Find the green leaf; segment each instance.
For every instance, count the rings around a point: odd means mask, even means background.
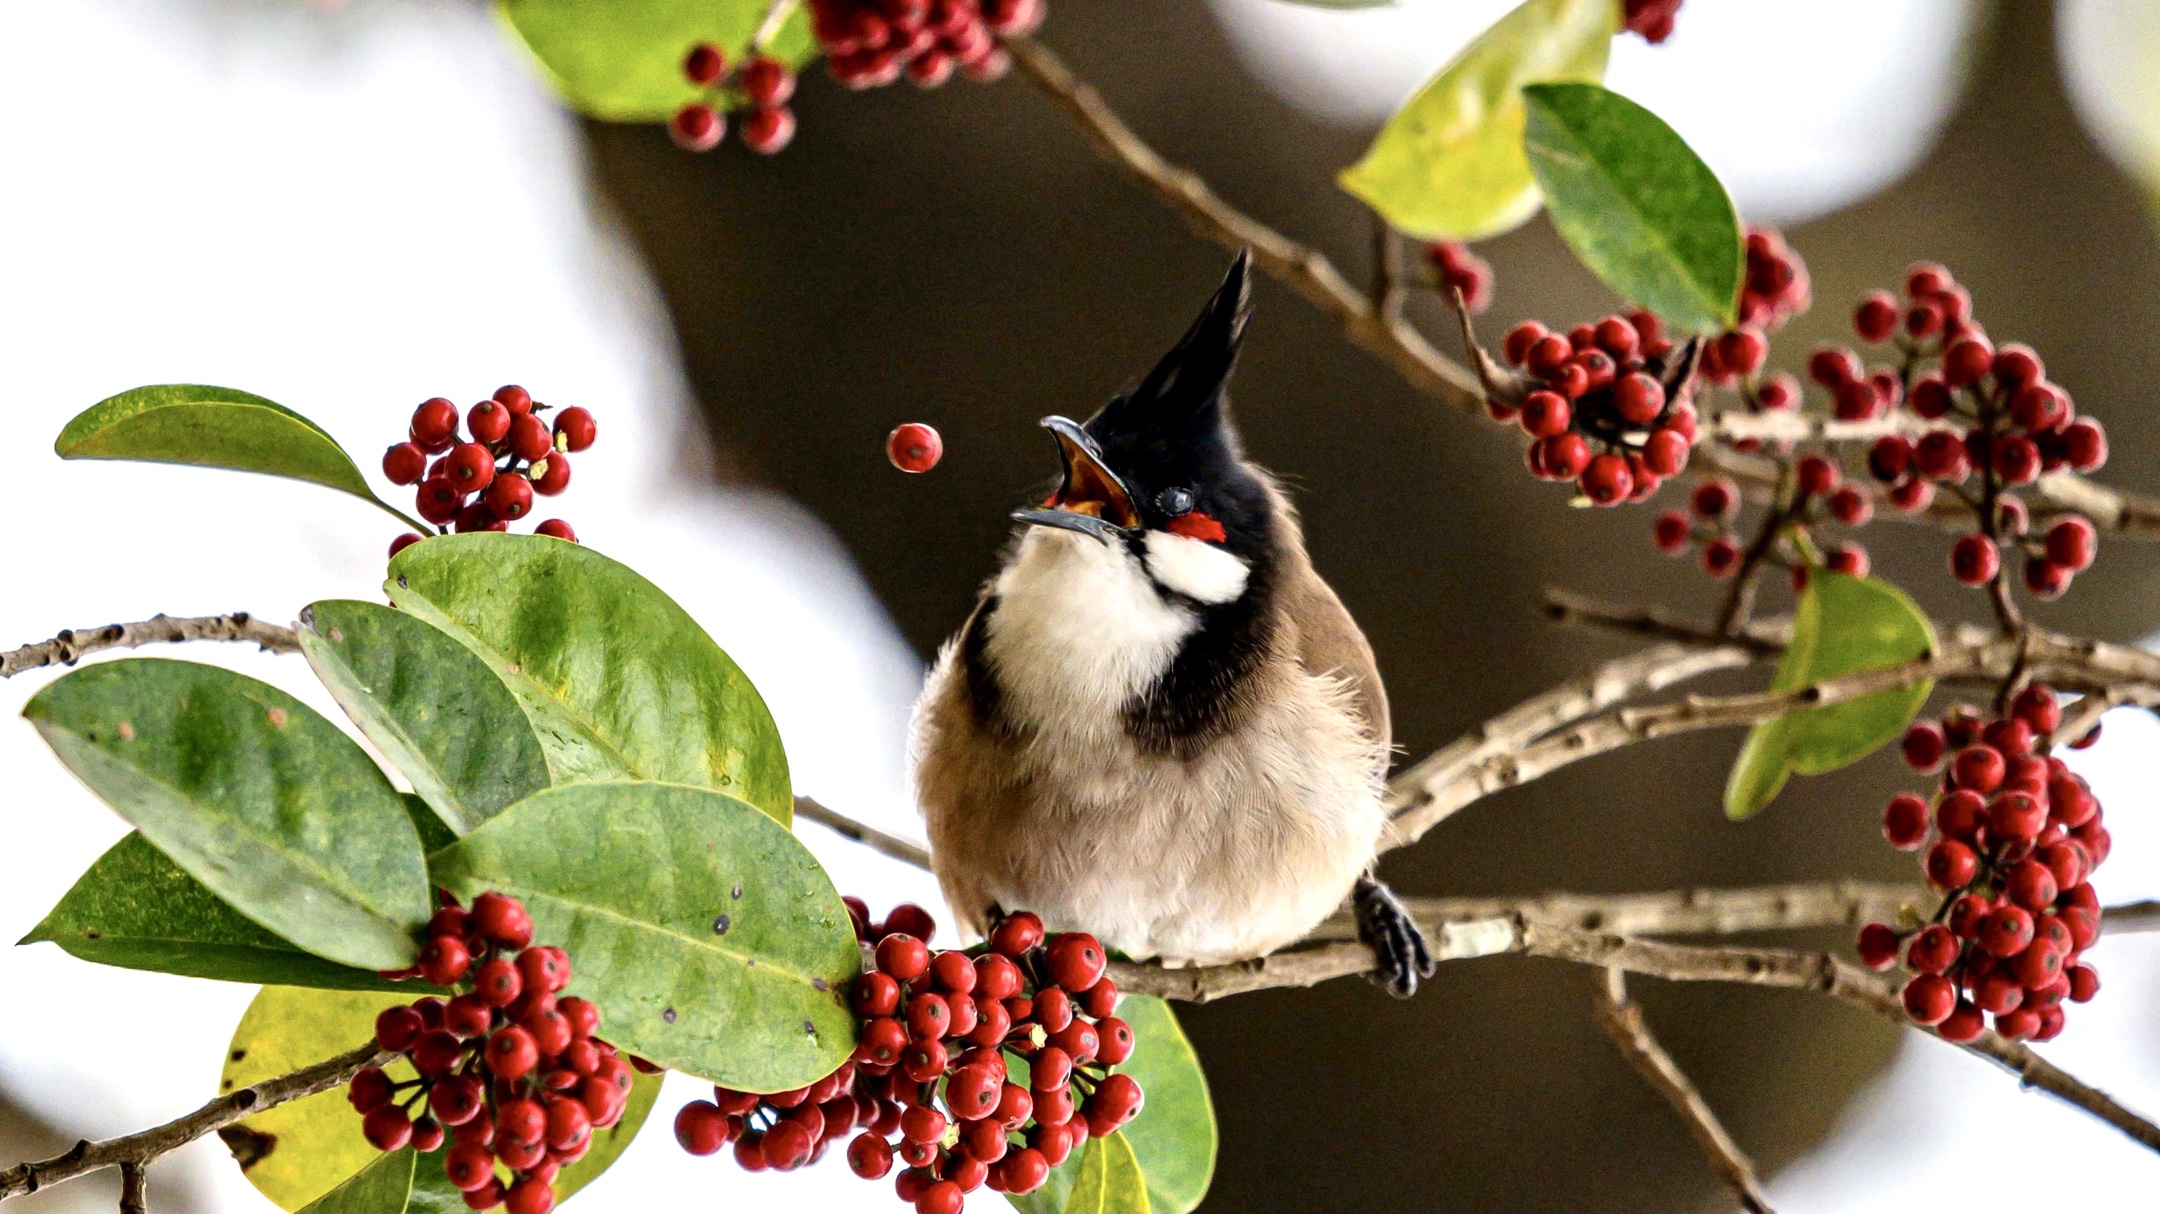
[[[433,910],[417,835],[394,788],[358,745],[315,711],[274,687],[217,667],[176,660],[133,658],[81,668],[42,689],[23,710],[64,763],[159,850],[241,914],[317,956],[364,969],[400,969],[417,957],[412,933]]]
[[[235,982],[360,990],[412,990],[417,984],[392,985],[371,970],[340,965],[314,956],[238,913],[133,831],[97,860],[20,944],[49,940],[79,959],[108,965]]]
[[[352,459],[326,431],[298,413],[252,393],[221,387],[179,384],[143,386],[106,399],[70,420],[56,440],[55,452],[63,458],[148,461],[234,469],[317,483],[380,504]]]
[[[361,1136],[361,1120],[338,1087],[256,1115],[240,1123],[247,1131],[270,1136],[267,1153],[243,1169],[248,1178],[263,1195],[284,1210],[352,1211],[357,1214],[455,1214],[467,1208],[443,1174],[441,1152],[417,1157],[404,1173],[411,1194],[400,1204],[355,1204],[350,1195],[364,1190],[361,1183],[385,1161]],[[219,1089],[225,1091],[317,1062],[367,1041],[380,1010],[414,999],[432,989],[412,982],[402,994],[366,994],[265,987],[250,1005],[234,1035]],[[553,1188],[560,1203],[613,1165],[644,1123],[658,1097],[662,1076],[638,1074],[620,1122],[595,1134],[585,1158],[561,1171]],[[412,1079],[412,1069],[402,1059],[386,1069],[396,1079]]]
[[[394,604],[457,637],[481,656],[517,697],[538,734],[555,783],[640,779],[713,787],[754,804],[785,825],[792,820],[792,801],[785,752],[770,713],[747,677],[680,606],[636,572],[585,547],[535,535],[471,533],[411,545],[392,561],[387,591]]]
[[[1523,143],[1556,228],[1582,262],[1622,298],[1656,313],[1681,331],[1705,333],[1733,326],[1744,267],[1743,236],[1734,205],[1714,173],[1668,125],[1642,106],[1596,84],[1540,84],[1524,89],[1529,114]]]
[[[563,785],[529,797],[430,859],[434,880],[463,898],[492,888],[521,898],[535,920],[535,938],[568,949],[574,972],[570,990],[600,1005],[607,1040],[656,1062],[740,1090],[771,1092],[809,1084],[840,1066],[854,1046],[856,1026],[844,996],[861,963],[850,920],[830,880],[804,846],[784,827],[742,801],[708,789],[643,782]]]
[[[770,7],[770,0],[499,0],[499,12],[539,63],[557,90],[575,107],[590,116],[613,121],[660,121],[688,102],[703,99],[706,91],[686,79],[683,59],[696,44],[710,42],[723,48],[730,66],[744,61],[752,38]],[[806,3],[797,7],[765,52],[798,68],[816,54]]]
[[[385,1008],[409,1002],[421,992],[386,993],[329,991],[266,985],[251,1002],[235,1030],[221,1072],[219,1093],[293,1071],[355,1048],[372,1038],[375,1017]],[[253,1159],[242,1166],[246,1178],[272,1203],[291,1212],[323,1197],[375,1162],[380,1154],[361,1137],[361,1120],[339,1087],[266,1110],[237,1123],[252,1135]],[[400,1059],[385,1069],[394,1080],[416,1077],[408,1062]]]
[[[1210,1187],[1219,1141],[1211,1096],[1195,1053],[1167,1001],[1152,996],[1128,995],[1121,999],[1116,1014],[1131,1026],[1135,1039],[1134,1052],[1117,1070],[1131,1075],[1141,1086],[1146,1101],[1141,1115],[1121,1129],[1144,1173],[1149,1199],[1155,1214],[1186,1214],[1197,1207]],[[1046,1185],[1032,1194],[1009,1198],[1024,1214],[1061,1214],[1076,1183],[1083,1156],[1075,1154],[1052,1172]],[[1026,1063],[1016,1056],[1008,1056],[1009,1068],[1025,1082]]]
[[[519,703],[476,653],[449,635],[410,614],[364,601],[320,601],[303,610],[298,636],[309,663],[340,705],[454,832],[464,834],[515,801],[550,784],[547,761]]]
[[[410,1147],[384,1154],[344,1182],[302,1208],[299,1214],[405,1214],[414,1184],[417,1153]]]
[[[1842,675],[1899,664],[1933,653],[1937,642],[1930,621],[1902,591],[1886,583],[1817,569],[1813,570],[1794,617],[1794,635],[1771,685],[1774,691],[1791,691]],[[1736,820],[1747,819],[1771,802],[1791,774],[1818,775],[1851,764],[1901,735],[1933,687],[1926,681],[1841,703],[1796,711],[1753,727],[1729,776],[1725,797],[1726,814]]]
[[[1119,1130],[1105,1139],[1089,1138],[1081,1157],[1074,1186],[1064,1208],[1067,1214],[1151,1214],[1149,1188],[1133,1148],[1123,1132]]]
[[[1620,24],[1619,0],[1526,0],[1463,50],[1397,112],[1358,163],[1340,174],[1339,183],[1401,231],[1422,240],[1476,240],[1510,230],[1536,214],[1540,198],[1522,142],[1525,123],[1524,86],[1541,81],[1602,81],[1611,40]]]
[[[1121,1130],[1144,1169],[1149,1196],[1157,1214],[1185,1214],[1198,1206],[1210,1187],[1218,1149],[1218,1131],[1209,1090],[1195,1051],[1167,1002],[1154,996],[1134,995],[1122,998],[1115,1013],[1132,1027],[1136,1041],[1133,1053],[1117,1070],[1131,1075],[1140,1084],[1146,1100],[1142,1113]]]

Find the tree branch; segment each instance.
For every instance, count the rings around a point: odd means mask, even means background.
[[[134,648],[149,644],[207,640],[253,642],[268,652],[297,652],[299,647],[293,629],[263,622],[244,611],[219,616],[174,618],[161,613],[149,620],[82,630],[66,630],[51,639],[0,654],[0,679],[29,670],[54,665],[74,665],[82,656],[110,648]]]
[[[886,833],[840,814],[805,796],[796,796],[793,801],[796,815],[821,825],[849,839],[890,857],[924,870],[929,870],[931,865],[928,851],[922,846]]]
[[[119,1203],[120,1214],[147,1214],[146,1167],[141,1163],[127,1162],[120,1165],[122,1181],[122,1192]]]
[[[1903,908],[1930,905],[1928,890],[1917,885],[1844,880],[1730,888],[1691,888],[1643,893],[1593,894],[1562,892],[1507,897],[1404,897],[1404,904],[1422,925],[1510,916],[1559,927],[1634,936],[1721,935],[1761,931],[1853,927],[1872,921],[1895,921]],[[1358,940],[1354,917],[1345,913],[1329,918],[1305,942]],[[2119,930],[2113,909],[2103,917],[2110,932]]]
[[[1743,1154],[1694,1085],[1650,1033],[1640,1009],[1627,995],[1624,972],[1609,967],[1593,1003],[1600,1023],[1623,1056],[1652,1089],[1664,1097],[1679,1114],[1716,1171],[1750,1214],[1773,1214],[1750,1160]]]
[[[1429,935],[1435,958],[1445,961],[1518,953],[1602,967],[1674,981],[1717,981],[1821,992],[1913,1028],[1892,988],[1856,965],[1829,953],[1672,944],[1534,923],[1520,916],[1503,916],[1469,922],[1440,924]],[[1265,958],[1220,965],[1174,969],[1148,963],[1115,962],[1110,971],[1120,990],[1192,1002],[1207,1002],[1244,992],[1281,987],[1308,987],[1330,979],[1373,971],[1373,952],[1363,944],[1331,943],[1294,948]],[[2160,1151],[2160,1127],[2016,1043],[1990,1030],[1961,1047],[2002,1064],[2030,1087],[2037,1087],[2110,1124],[2149,1149]]]
[[[0,1173],[0,1202],[108,1167],[122,1166],[125,1184],[141,1199],[143,1166],[167,1152],[256,1113],[345,1084],[362,1068],[386,1062],[390,1056],[372,1041],[356,1049],[308,1067],[224,1094],[179,1119],[137,1133],[93,1143],[83,1139],[65,1153],[43,1161],[25,1162]]]

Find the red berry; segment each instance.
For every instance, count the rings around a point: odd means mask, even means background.
[[[2074,572],[2080,572],[2091,566],[2096,554],[2097,534],[2093,524],[2083,516],[2073,515],[2064,518],[2051,527],[2045,538],[2045,548],[2048,560]]]
[[[879,970],[900,982],[910,982],[925,972],[929,963],[928,949],[921,941],[906,933],[893,933],[880,941],[876,949],[876,959]]]
[[[2013,423],[2032,434],[2053,430],[2068,419],[2069,407],[2067,397],[2055,386],[2040,382],[2031,382],[2017,389],[2011,400],[2011,416]]]
[[[401,1053],[411,1048],[425,1028],[418,1012],[409,1006],[390,1007],[379,1013],[375,1023],[376,1043],[383,1049]]]
[[[1125,1062],[1130,1056],[1137,1043],[1135,1035],[1129,1024],[1121,1019],[1111,1015],[1099,1018],[1096,1025],[1099,1040],[1097,1062],[1106,1066],[1117,1066]]]
[[[1952,431],[1937,430],[1927,433],[1913,449],[1913,466],[1919,475],[1953,483],[1962,481],[1970,473],[1971,467],[1969,456],[1961,436]]]
[[[404,442],[389,447],[384,454],[382,466],[386,478],[396,485],[415,485],[424,477],[428,454],[418,445],[412,442]]]
[[[1907,1012],[1916,1023],[1930,1026],[1939,1024],[1952,1014],[1957,1001],[1957,991],[1955,985],[1941,975],[1921,974],[1908,983],[1901,994],[1901,1000]]]
[[[2094,471],[2105,463],[2108,452],[2106,436],[2098,422],[2088,418],[2081,418],[2067,426],[2062,433],[2062,446],[2065,460],[2078,471]]]
[[[389,1102],[393,1095],[391,1082],[381,1068],[367,1067],[356,1073],[348,1085],[348,1100],[356,1112],[364,1114]]]
[[[386,1152],[399,1150],[407,1144],[412,1134],[412,1124],[407,1114],[396,1105],[384,1104],[370,1110],[363,1118],[362,1128],[365,1139],[378,1150]]]
[[[1910,392],[1910,403],[1913,410],[1920,417],[1931,420],[1941,419],[1950,413],[1954,405],[1954,399],[1948,385],[1938,376],[1930,375],[1915,382]]]
[[[401,534],[393,540],[389,548],[388,555],[393,560],[406,548],[420,541],[422,537],[414,533],[407,532]]]
[[[1983,534],[1973,533],[1962,537],[1954,544],[1951,555],[1951,570],[1958,581],[1969,586],[1979,586],[1991,581],[2000,571],[2000,554],[1993,540]]]
[[[553,1209],[555,1201],[550,1182],[537,1176],[527,1176],[511,1185],[506,1193],[504,1207],[507,1214],[548,1214]]]
[[[858,1017],[869,1019],[894,1015],[898,1008],[900,989],[897,981],[885,973],[873,971],[858,976],[853,985],[851,1003]]]
[[[513,520],[521,518],[530,511],[533,494],[532,482],[520,473],[503,473],[492,480],[483,497],[489,509],[502,519]]]
[[[485,1050],[486,1061],[490,1071],[498,1078],[512,1080],[520,1078],[532,1071],[538,1062],[539,1051],[531,1033],[522,1027],[513,1025],[498,1030],[489,1037]]]
[[[907,1029],[892,1017],[881,1017],[870,1021],[864,1026],[858,1038],[856,1057],[864,1062],[881,1065],[890,1065],[898,1062],[908,1043]]]
[[[713,108],[703,104],[691,103],[678,110],[669,123],[670,136],[678,146],[687,151],[704,152],[716,147],[725,136],[726,125],[725,118]]]
[[[1608,453],[1595,456],[1580,476],[1580,489],[1591,501],[1602,506],[1616,505],[1627,497],[1634,489],[1633,479],[1626,460],[1618,455]]]
[[[543,535],[573,543],[578,542],[576,534],[568,523],[560,519],[547,519],[535,527],[535,534]]]
[[[2062,973],[2065,952],[2054,944],[2036,936],[2034,942],[2008,962],[2010,971],[2028,991],[2051,984]]]
[[[1928,807],[1923,799],[1908,792],[1893,798],[1886,809],[1883,828],[1886,839],[1899,850],[1914,850],[1925,840],[1928,828]]]
[[[1868,462],[1870,474],[1880,482],[1891,483],[1901,479],[1912,464],[1913,450],[1911,443],[1902,436],[1890,435],[1877,439],[1870,448]]]
[[[1548,334],[1531,344],[1524,359],[1526,369],[1539,378],[1548,379],[1559,372],[1573,352],[1573,347],[1564,335]]]
[[[488,941],[498,946],[515,949],[523,948],[530,942],[533,926],[529,915],[516,899],[491,891],[476,897],[469,910],[470,922]]]
[[[1124,1073],[1113,1073],[1103,1080],[1085,1102],[1084,1110],[1091,1136],[1103,1136],[1129,1122],[1141,1112],[1144,1105],[1144,1093],[1136,1080]]]
[[[1992,465],[1998,477],[2007,484],[2022,485],[2036,480],[2041,470],[2041,458],[2038,447],[2032,440],[2021,435],[2009,435],[1999,440],[1992,450]]]
[[[1858,934],[1857,949],[1862,963],[1871,969],[1880,970],[1886,969],[1895,963],[1899,949],[1899,942],[1896,932],[1888,926],[1880,923],[1871,923],[1864,926]]]
[[[1981,793],[1991,792],[2000,786],[2007,773],[2006,761],[2002,753],[1993,747],[1984,744],[1965,747],[1952,760],[1951,780],[1954,787]]]
[[[2059,892],[2054,874],[2045,864],[2036,859],[2026,859],[2010,867],[2005,884],[2005,893],[2015,904],[2036,912],[2052,906]]]
[[[920,1083],[931,1083],[942,1077],[949,1064],[948,1052],[939,1040],[918,1040],[910,1043],[900,1054],[901,1067],[910,1078]]]
[[[1075,1064],[1083,1065],[1096,1059],[1100,1048],[1100,1035],[1098,1029],[1084,1021],[1076,1020],[1060,1031],[1049,1036],[1048,1042],[1070,1055]]]
[[[1946,739],[1940,726],[1923,720],[1909,727],[1902,740],[1901,747],[1906,762],[1916,770],[1924,772],[1931,771],[1942,761],[1946,747]]]
[[[1840,475],[1836,466],[1821,456],[1810,455],[1802,458],[1797,465],[1797,487],[1802,494],[1816,496],[1828,493],[1839,485]]]
[[[463,1057],[464,1046],[456,1036],[445,1029],[435,1028],[424,1032],[409,1053],[415,1069],[424,1077],[435,1077],[449,1074]]]
[[[958,1185],[948,1180],[938,1180],[926,1185],[914,1202],[918,1214],[960,1214],[964,1206],[964,1194]]]
[[[1936,1025],[1936,1031],[1944,1040],[1959,1043],[1966,1043],[1977,1039],[1985,1029],[1985,1023],[1980,1009],[1968,1001],[1960,1000],[1949,1015]]]
[[[1006,915],[991,931],[988,941],[995,952],[1007,958],[1016,958],[1040,945],[1044,937],[1044,929],[1040,918],[1031,912],[1021,911]],[[993,996],[1001,998],[1017,993],[1017,987],[1012,991]]]
[[[762,105],[752,108],[742,122],[740,128],[744,144],[754,152],[767,155],[777,154],[790,143],[796,131],[796,119],[790,108],[784,105]],[[930,56],[924,56],[908,65],[912,76],[916,63],[927,62]]]
[[[907,1022],[911,1035],[918,1040],[936,1040],[945,1036],[951,1022],[951,1013],[945,998],[926,991],[913,996],[908,1005]]]
[[[1100,980],[1107,965],[1107,958],[1100,943],[1094,936],[1084,933],[1067,933],[1052,937],[1047,946],[1048,969],[1052,981],[1067,990],[1085,990]]]
[[[1624,420],[1638,424],[1647,424],[1655,420],[1664,410],[1666,395],[1662,384],[1655,378],[1645,373],[1635,372],[1619,380],[1613,393],[1615,407]]]
[[[592,415],[588,410],[578,406],[571,406],[558,413],[553,428],[556,448],[573,452],[580,452],[590,447],[596,439],[596,424]]]
[[[1928,851],[1925,861],[1925,869],[1928,879],[1938,888],[1946,890],[1962,888],[1971,882],[1977,870],[1977,857],[1971,846],[1953,839],[1940,840]]]
[[[2066,972],[2070,987],[2069,997],[2072,1001],[2080,1003],[2089,1002],[2100,990],[2100,980],[2096,971],[2089,965],[2080,964],[2069,967]]]
[[[445,1125],[456,1126],[464,1125],[480,1113],[484,1106],[484,1090],[479,1080],[471,1076],[452,1075],[440,1079],[429,1089],[428,1102],[430,1112]]]
[[[1855,330],[1862,340],[1872,343],[1887,341],[1897,327],[1900,317],[1897,301],[1889,292],[1877,289],[1869,292],[1855,310],[1854,319]]]
[[[1532,345],[1549,335],[1549,331],[1539,322],[1532,320],[1522,322],[1509,330],[1503,339],[1502,348],[1503,357],[1510,365],[1523,366]],[[1628,340],[1631,348],[1635,337],[1630,329]],[[1620,353],[1614,352],[1614,357],[1621,357]]]
[[[895,428],[888,436],[886,447],[888,458],[894,467],[905,472],[924,473],[935,467],[942,455],[942,439],[934,428],[920,423],[907,423]]]
[[[1811,353],[1807,365],[1809,378],[1821,386],[1834,389],[1840,385],[1859,378],[1862,372],[1860,360],[1849,350],[1821,346]]]
[[[1855,527],[1864,525],[1872,518],[1873,506],[1868,496],[1852,486],[1846,486],[1838,489],[1829,496],[1827,504],[1832,515],[1842,524]]]
[[[1741,559],[1740,547],[1728,537],[1719,537],[1704,546],[1702,557],[1704,568],[1712,577],[1723,578],[1734,574]]]
[[[1974,842],[1985,819],[1986,810],[1985,803],[1977,792],[1961,790],[1946,794],[1936,808],[1936,828],[1944,837],[1967,843]]]
[[[1568,430],[1572,417],[1572,408],[1567,400],[1555,392],[1539,390],[1528,394],[1522,403],[1519,420],[1525,431],[1535,437],[1548,437],[1558,435]]]
[[[2051,599],[2059,596],[2067,590],[2074,576],[2070,571],[2050,561],[2040,558],[2029,558],[2022,569],[2022,579],[2028,591],[2038,598]]]
[[[1536,445],[1550,478],[1558,480],[1571,480],[1580,475],[1589,465],[1592,455],[1588,444],[1580,434],[1569,432],[1543,439]]]
[[[411,421],[409,433],[413,443],[429,453],[436,453],[447,449],[454,442],[459,418],[455,406],[445,398],[430,398],[417,407]]]
[[[1975,383],[1992,369],[1993,350],[1983,337],[1965,337],[1952,343],[1943,356],[1942,373],[1944,381],[1952,388]]]
[[[557,451],[531,466],[533,492],[543,495],[558,495],[566,489],[570,481],[572,470],[570,462],[565,454]]]
[[[2024,951],[2033,941],[2035,928],[2033,917],[2027,909],[2013,905],[2002,905],[1993,910],[1982,922],[1978,939],[1987,952],[1999,958],[2013,957]]]
[[[493,1023],[493,1008],[476,994],[468,993],[455,996],[446,1006],[444,1028],[462,1040],[484,1036]]]
[[[1946,927],[1940,924],[1933,924],[1924,928],[1914,936],[1907,950],[1907,962],[1915,971],[1926,974],[1943,974],[1956,962],[1961,946],[1956,936]]]
[[[451,1148],[444,1161],[443,1167],[446,1178],[457,1188],[466,1192],[476,1191],[495,1179],[493,1154],[487,1147],[472,1143],[463,1143]]]
[[[1653,538],[1659,550],[1669,555],[1679,556],[1688,549],[1692,538],[1692,524],[1684,513],[1677,511],[1668,511],[1660,516],[1654,525]]]

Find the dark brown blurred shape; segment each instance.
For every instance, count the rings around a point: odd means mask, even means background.
[[[1227,262],[1095,154],[1066,118],[1022,82],[848,95],[820,78],[803,88],[800,137],[778,159],[677,153],[657,129],[590,126],[597,174],[658,273],[712,428],[739,468],[812,507],[845,541],[909,640],[925,655],[962,619],[1006,532],[1005,512],[1055,469],[1039,415],[1087,412],[1170,343]],[[1185,1014],[1214,1084],[1225,1139],[1211,1210],[1646,1211],[1729,1207],[1680,1125],[1614,1054],[1590,1017],[1593,974],[1554,963],[1498,959],[1455,965],[1407,1005],[1358,984],[1240,998]],[[1412,756],[1601,658],[1620,642],[1546,627],[1533,609],[1543,585],[1709,610],[1715,594],[1698,573],[1656,557],[1646,509],[1582,512],[1523,473],[1516,437],[1420,398],[1283,289],[1263,284],[1235,395],[1251,450],[1296,486],[1316,560],[1372,636],[1395,703],[1399,746]],[[1849,303],[1917,257],[1945,258],[1974,289],[1991,333],[2037,344],[2054,375],[2111,425],[2113,482],[2148,489],[2160,433],[2145,421],[2160,329],[2160,271],[2143,202],[2077,129],[2057,81],[2045,5],[2008,5],[1988,31],[1962,111],[1928,163],[1881,197],[1791,234],[1812,267],[1819,307],[1777,339],[1775,358],[1796,369],[1812,342],[1842,338]],[[1736,733],[1640,747],[1475,806],[1386,867],[1397,888],[1414,893],[1622,890],[1837,876],[1910,877],[1875,825],[1899,770],[1887,757],[1795,786],[1754,822],[1726,823],[1718,801]],[[1369,233],[1363,209],[1331,184],[1363,140],[1312,125],[1246,77],[1200,6],[1062,3],[1045,36],[1165,154],[1202,172],[1226,197],[1361,272]],[[1898,1043],[1895,1028],[1807,995],[1636,983],[1651,1024],[1768,1176],[1808,1148]],[[1541,222],[1487,246],[1500,278],[1490,334],[1523,314],[1571,323],[1614,306]],[[2065,603],[2034,612],[2049,624],[2127,640],[2151,628],[2159,571],[2147,549],[2111,547]],[[1932,610],[1979,619],[1982,605],[1945,578],[1946,535],[1879,523],[1865,534],[1878,572],[1914,589]],[[882,436],[906,419],[935,423],[948,453],[934,474],[905,478],[883,465]],[[1842,938],[1778,942],[1844,948]]]

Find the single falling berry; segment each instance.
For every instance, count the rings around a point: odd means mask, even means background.
[[[886,447],[888,458],[893,466],[904,472],[915,473],[927,472],[936,466],[942,455],[942,440],[936,429],[921,423],[906,423],[894,429],[888,436]]]

